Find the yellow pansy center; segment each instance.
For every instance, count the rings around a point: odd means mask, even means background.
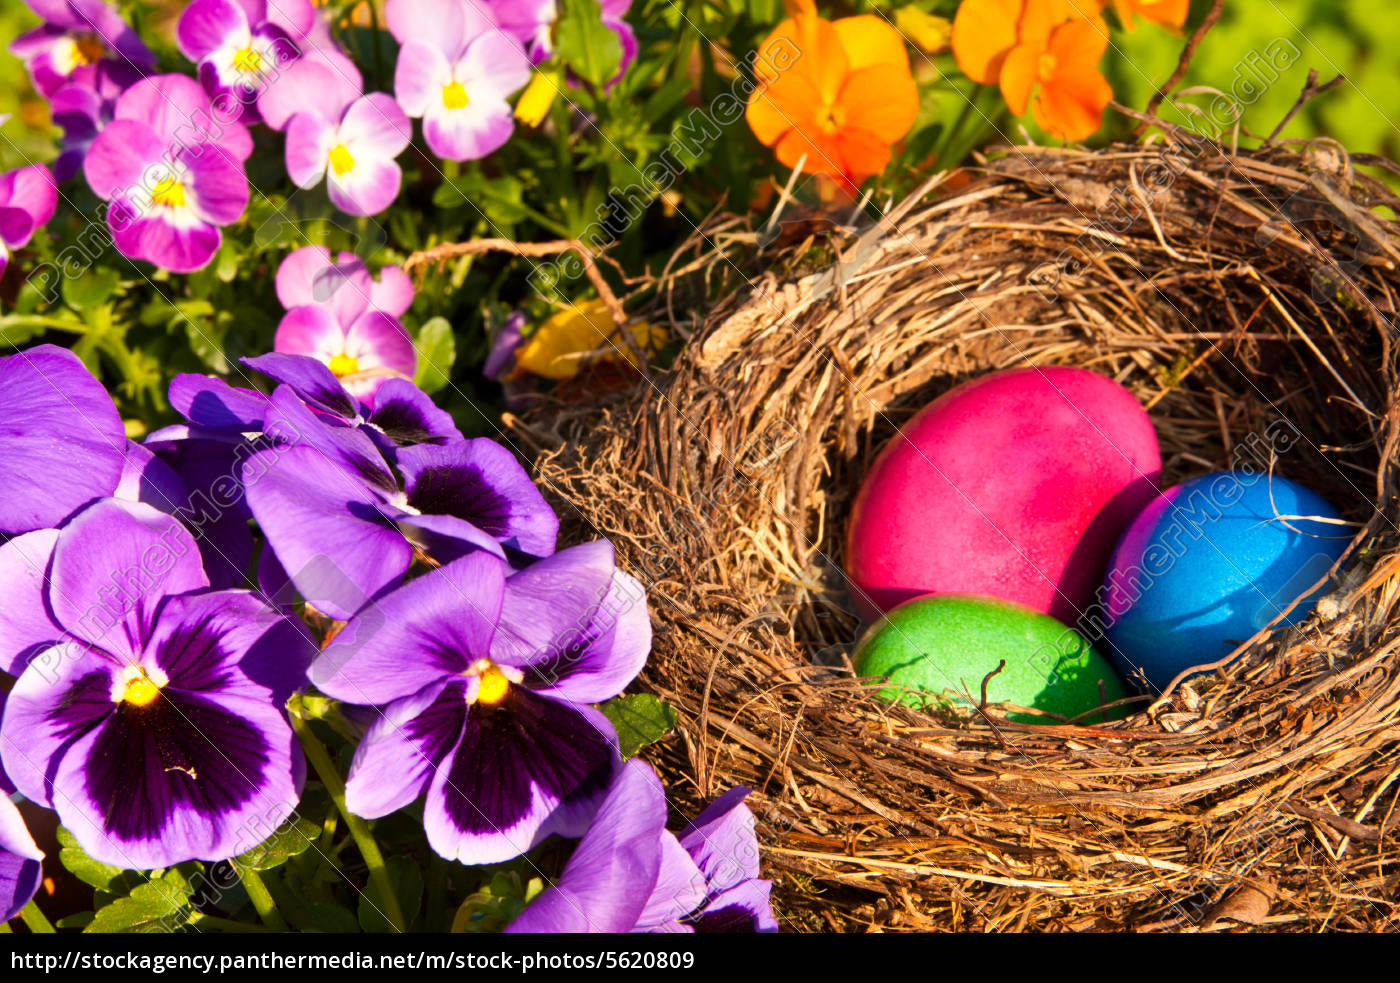
[[[1040,57],[1038,64],[1038,71],[1040,79],[1049,79],[1053,77],[1058,66],[1058,60],[1055,55],[1045,51]]]
[[[72,56],[75,66],[81,66],[95,63],[104,57],[106,53],[106,48],[99,38],[93,35],[85,35],[75,39]]]
[[[179,180],[173,177],[167,177],[158,184],[152,192],[152,200],[154,204],[175,207],[182,207],[187,203],[183,185]]]
[[[261,55],[249,46],[237,50],[232,58],[233,67],[240,72],[249,73],[256,73],[260,71],[261,65]]]
[[[158,698],[165,679],[162,673],[156,671],[157,679],[152,679],[144,668],[137,666],[129,666],[123,672],[113,691],[114,702],[120,702],[139,707],[146,707]]]
[[[469,98],[464,86],[460,82],[454,81],[443,87],[442,96],[444,108],[455,109],[466,107],[469,103]]]
[[[493,665],[478,676],[480,682],[476,702],[492,705],[500,703],[505,697],[509,689],[510,682],[504,674],[498,668]]]
[[[331,149],[328,156],[330,165],[337,175],[342,175],[353,168],[355,163],[353,156],[343,144],[339,144]]]
[[[329,363],[329,367],[333,374],[339,378],[360,372],[357,358],[343,352],[334,356]]]
[[[826,134],[834,134],[839,130],[845,121],[845,112],[838,106],[832,103],[825,103],[819,111],[817,120],[819,128]]]

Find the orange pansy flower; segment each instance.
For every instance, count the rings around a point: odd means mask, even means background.
[[[1074,0],[963,0],[953,25],[952,47],[960,68],[970,79],[982,84],[998,84],[1011,112],[1020,116],[1030,108],[1038,125],[1052,135],[1067,140],[1083,140],[1099,128],[1103,111],[1112,97],[1111,87],[1097,66],[1108,45],[1108,28],[1096,11],[1082,9]]]
[[[762,44],[756,66],[759,84],[749,100],[745,117],[760,142],[773,147],[780,162],[794,168],[801,160],[807,173],[829,175],[853,186],[884,169],[890,161],[891,145],[906,135],[916,119],[919,101],[904,43],[898,32],[879,16],[865,15],[829,21],[816,15],[813,0],[786,0],[790,14]]]
[[[1100,0],[1101,9],[1112,3],[1124,27],[1131,30],[1135,26],[1133,14],[1140,14],[1144,19],[1175,28],[1181,28],[1184,24],[1189,11],[1190,0]]]

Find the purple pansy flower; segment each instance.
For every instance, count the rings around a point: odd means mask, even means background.
[[[403,173],[394,159],[407,148],[412,136],[412,125],[396,101],[386,93],[363,94],[362,80],[351,62],[338,53],[317,49],[283,71],[276,84],[265,88],[257,103],[264,120],[275,129],[286,130],[285,160],[289,176],[300,188],[309,189],[326,180],[329,197],[336,207],[351,215],[370,216],[386,209],[398,195]]]
[[[636,930],[654,932],[775,932],[779,929],[770,905],[771,882],[759,878],[759,855],[754,816],[744,803],[750,789],[736,786],[714,801],[677,837],[667,833],[663,838],[661,871]]]
[[[197,66],[199,79],[211,97],[230,96],[240,102],[245,122],[256,120],[256,101],[260,90],[277,79],[279,73],[299,57],[303,46],[309,44],[306,37],[317,19],[311,0],[195,0],[182,12],[176,29],[180,51]]]
[[[611,545],[602,541],[564,550],[508,578],[509,567],[494,556],[479,552],[435,569],[382,598],[352,619],[312,666],[311,678],[324,693],[347,702],[383,706],[360,744],[347,779],[347,806],[367,819],[387,815],[426,793],[424,823],[430,844],[442,856],[469,864],[499,862],[518,856],[551,834],[575,837],[586,831],[619,762],[615,732],[606,718],[589,704],[616,696],[641,669],[650,647],[650,625],[640,585],[613,566]]]
[[[0,922],[5,922],[15,917],[36,892],[41,882],[43,853],[35,843],[10,795],[16,790],[4,774],[0,771]]]
[[[410,117],[422,117],[425,141],[437,156],[458,161],[482,158],[505,143],[513,131],[513,116],[507,98],[530,80],[530,64],[518,41],[496,25],[487,8],[467,0],[389,0],[385,10],[390,30],[401,45],[395,75],[395,97]]]
[[[27,5],[45,22],[11,42],[9,50],[24,62],[39,92],[47,98],[70,82],[90,88],[105,96],[114,96],[139,78],[155,64],[155,57],[134,31],[115,10],[100,0],[26,0]]]
[[[50,99],[51,117],[55,125],[62,127],[64,131],[60,153],[53,165],[54,176],[60,182],[66,181],[78,174],[90,146],[105,125],[111,121],[115,112],[116,96],[104,96],[85,86],[73,84],[59,89]]]
[[[533,63],[540,64],[546,61],[553,55],[555,42],[554,31],[559,15],[557,0],[488,0],[500,26],[515,36],[526,48]],[[600,0],[601,22],[617,36],[622,48],[622,58],[616,74],[608,83],[609,88],[618,81],[637,54],[638,46],[634,32],[624,19],[632,0]]]
[[[37,582],[22,565],[0,564],[10,617],[20,610],[32,629],[49,617],[53,646],[33,656],[9,695],[0,724],[0,751],[6,772],[26,798],[52,808],[90,857],[125,868],[164,867],[190,859],[221,860],[250,849],[289,816],[298,800],[305,764],[281,705],[300,684],[315,647],[301,628],[248,591],[210,591],[193,538],[175,520],[144,505],[104,499],[85,510],[58,532],[39,533],[53,540],[47,576]]]
[[[504,559],[509,549],[532,557],[553,554],[559,521],[511,451],[485,437],[438,444],[421,443],[397,448],[392,469],[375,440],[363,430],[308,407],[287,384],[273,393],[263,431],[285,445],[259,450],[248,457],[242,468],[249,505],[270,547],[296,587],[323,612],[338,620],[348,618],[365,602],[403,578],[418,553],[442,564],[474,550],[484,550]],[[302,359],[324,372],[333,383],[335,378],[314,360]],[[258,363],[292,356],[262,356]]]
[[[93,192],[110,203],[107,218],[116,247],[124,254],[175,272],[191,272],[209,263],[222,242],[220,227],[238,221],[249,201],[249,189],[242,162],[251,154],[252,140],[244,126],[215,107],[197,82],[182,75],[159,75],[142,80],[118,97],[113,120],[95,137],[84,162],[84,172]]]
[[[557,882],[536,897],[505,930],[510,933],[606,932],[773,932],[778,929],[769,904],[770,882],[758,879],[758,849],[752,814],[741,803],[749,790],[738,787],[721,797],[692,822],[679,839],[665,830],[666,808],[662,786],[650,765],[633,758],[620,772],[591,825],[568,860]]]
[[[288,312],[281,320],[273,343],[276,352],[311,356],[327,365],[349,393],[371,405],[380,386],[390,378],[412,379],[417,361],[412,341],[398,318],[412,304],[413,288],[407,276],[396,265],[383,268],[379,281],[373,280],[363,263],[351,253],[342,253],[333,261],[324,246],[308,246],[292,252],[283,260],[276,277],[277,295]]]
[[[53,177],[46,166],[31,165],[19,169],[0,174],[0,275],[5,271],[11,252],[26,245],[34,233],[52,218],[57,202],[57,191]]]
[[[125,466],[126,438],[123,423],[107,391],[71,351],[52,345],[41,345],[0,359],[0,390],[5,397],[0,409],[0,431],[6,442],[0,462],[0,534],[14,535],[57,526],[72,512],[96,498],[113,494]]]

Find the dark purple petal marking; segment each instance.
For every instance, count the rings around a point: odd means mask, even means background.
[[[446,779],[445,803],[449,819],[465,834],[493,834],[513,827],[529,813],[532,803],[532,786],[538,786],[550,797],[559,799],[596,794],[608,785],[614,769],[615,753],[611,745],[574,707],[534,695],[521,686],[512,686],[504,701],[494,706],[475,705],[466,715],[463,737]]]
[[[265,780],[272,751],[263,732],[202,697],[168,688],[145,707],[121,701],[92,746],[86,765],[88,795],[103,815],[105,828],[121,840],[148,840],[161,838],[175,813],[187,808],[214,821],[252,799]]]

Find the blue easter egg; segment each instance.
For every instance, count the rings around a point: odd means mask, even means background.
[[[1219,661],[1273,620],[1323,576],[1344,551],[1353,534],[1347,526],[1292,517],[1342,518],[1330,503],[1298,483],[1260,472],[1226,471],[1195,478],[1162,494],[1134,520],[1114,551],[1101,595],[1103,626],[1083,625],[1092,638],[1105,631],[1104,649],[1127,680],[1140,668],[1155,692],[1161,692],[1182,670]],[[1299,602],[1279,625],[1296,623],[1309,616],[1326,585]]]

